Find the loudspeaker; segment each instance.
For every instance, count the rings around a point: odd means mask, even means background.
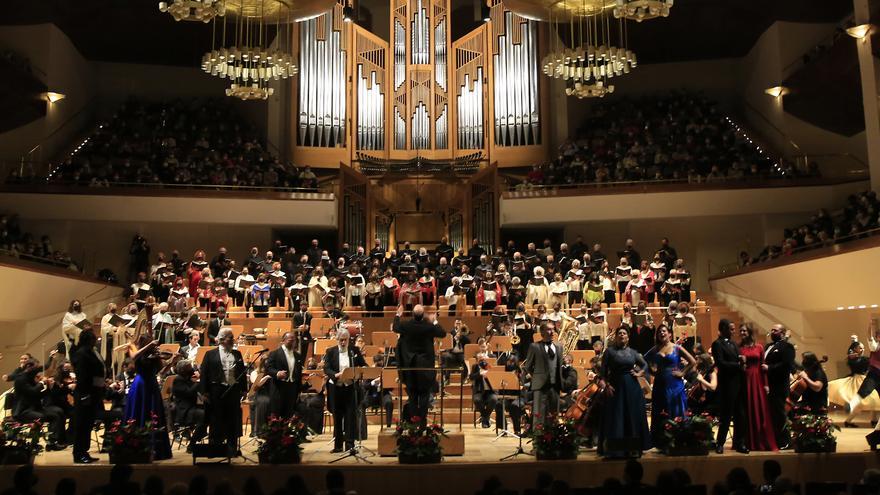
[[[207,459],[222,459],[228,463],[232,463],[228,453],[228,449],[226,445],[208,444],[192,444],[193,465],[199,464],[198,459],[202,458]]]

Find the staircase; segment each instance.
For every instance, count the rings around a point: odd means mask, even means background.
[[[701,299],[705,300],[707,305],[710,309],[711,321],[711,326],[710,333],[712,338],[709,342],[703,341],[705,350],[717,336],[718,325],[721,319],[726,319],[733,322],[738,325],[746,320],[739,312],[732,309],[724,303],[713,293],[706,291],[699,293]],[[758,335],[755,336],[756,341],[761,341],[761,336],[765,333],[766,329],[756,328]]]

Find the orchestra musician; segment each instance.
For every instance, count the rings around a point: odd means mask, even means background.
[[[221,306],[217,308],[216,315],[209,320],[207,328],[208,340],[208,345],[216,345],[218,335],[221,328],[231,325],[231,320],[226,317],[226,308]]]
[[[299,337],[299,343],[300,347],[298,350],[300,356],[305,357],[308,353],[308,348],[314,340],[310,332],[311,327],[312,317],[308,310],[308,304],[307,300],[301,300],[298,307],[299,311],[293,315],[293,322],[292,320],[293,331],[297,333]]]
[[[715,404],[715,391],[718,385],[718,374],[712,356],[706,352],[695,356],[696,362],[696,369],[692,376],[687,388],[688,404],[688,408],[692,413],[697,415],[707,413],[715,415],[716,411]]]
[[[198,353],[198,349],[201,347],[200,342],[201,337],[199,332],[194,330],[189,335],[188,343],[179,349],[179,354],[185,359],[189,361],[194,361]]]
[[[241,353],[233,348],[234,338],[231,328],[222,328],[218,335],[219,347],[206,352],[200,370],[201,391],[207,398],[207,411],[210,443],[216,445],[225,445],[230,456],[237,456],[237,442],[241,434],[241,410],[240,403],[247,391],[244,362]]]
[[[578,390],[578,371],[573,365],[573,358],[571,354],[565,354],[563,360],[561,371],[562,384],[561,385],[560,409],[567,409],[573,404],[573,393]]]
[[[198,402],[198,395],[200,390],[199,373],[191,360],[182,360],[177,363],[176,369],[177,373],[172,384],[171,396],[174,407],[174,421],[176,425],[188,427],[192,429],[189,445],[187,447],[187,453],[191,453],[193,444],[198,442],[206,436],[205,415],[204,409]]]
[[[303,360],[296,348],[296,337],[294,332],[285,332],[282,337],[281,346],[269,354],[265,362],[266,372],[271,378],[272,387],[271,392],[271,413],[281,417],[288,418],[295,414],[300,392],[302,381]]]
[[[562,385],[561,371],[563,358],[563,348],[552,340],[555,332],[555,324],[549,320],[540,325],[541,341],[531,344],[526,358],[522,366],[522,370],[531,377],[531,389],[533,400],[533,427],[544,422],[548,412],[559,410],[559,395]]]
[[[249,380],[251,384],[247,397],[250,402],[251,437],[255,436],[262,431],[269,415],[271,404],[271,381],[272,377],[267,373],[266,366],[266,357],[259,357],[255,368],[249,373]]]
[[[514,332],[516,337],[517,342],[512,345],[519,361],[523,360],[527,354],[533,339],[533,328],[534,322],[532,316],[526,313],[524,303],[521,302],[516,305],[516,311],[513,317]]]
[[[452,347],[441,354],[441,361],[443,369],[444,380],[447,384],[453,369],[457,368],[461,370],[461,376],[463,381],[467,371],[465,365],[464,350],[465,346],[471,343],[470,336],[470,331],[460,318],[456,318],[452,332],[453,343]]]
[[[58,442],[64,428],[65,418],[61,410],[53,406],[45,406],[44,402],[50,386],[54,383],[54,378],[42,376],[43,367],[38,364],[37,360],[31,357],[24,362],[18,371],[13,374],[15,394],[16,399],[13,411],[13,418],[20,422],[31,422],[39,420],[48,425],[48,437],[46,451],[52,451],[63,450],[67,446]]]
[[[469,377],[472,384],[474,410],[480,414],[481,427],[486,428],[490,428],[490,415],[495,409],[497,402],[497,395],[492,385],[486,378],[487,372],[492,368],[487,354],[481,353],[476,356],[476,363],[472,365]]]
[[[356,424],[357,410],[361,401],[357,397],[357,385],[342,379],[343,372],[349,367],[366,367],[367,363],[358,349],[350,344],[350,335],[347,329],[341,328],[336,333],[337,345],[327,349],[323,362],[324,373],[327,377],[333,403],[334,443],[333,453],[339,453],[343,451],[343,442],[346,450],[354,449],[355,436],[359,432]]]

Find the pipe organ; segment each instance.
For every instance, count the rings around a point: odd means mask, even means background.
[[[492,39],[494,83],[494,120],[495,144],[499,146],[523,146],[540,144],[541,140],[539,113],[539,99],[538,76],[539,64],[538,47],[538,27],[536,21],[525,19],[504,8],[500,1],[491,8],[491,15],[494,39]]]
[[[505,10],[500,0],[492,0],[491,20],[452,43],[448,0],[391,0],[389,42],[354,23],[343,22],[342,10],[345,0],[340,0],[330,12],[296,24],[294,38],[299,52],[300,74],[293,82],[296,108],[292,113],[293,162],[305,165],[333,167],[356,160],[364,152],[378,160],[411,160],[419,157],[434,160],[446,160],[475,154],[504,165],[524,165],[545,159],[546,146],[542,138],[541,109],[546,99],[538,79],[542,30],[537,23]]]
[[[300,80],[298,124],[298,142],[300,146],[321,147],[332,147],[345,146],[347,133],[347,77],[347,31],[342,15],[342,6],[338,3],[329,13],[299,23],[299,55],[301,71]]]

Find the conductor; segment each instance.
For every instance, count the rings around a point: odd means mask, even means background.
[[[398,362],[401,378],[406,388],[408,400],[403,413],[406,418],[418,417],[425,423],[429,404],[430,394],[436,379],[436,371],[424,370],[403,371],[409,368],[434,368],[435,363],[434,338],[441,338],[445,337],[445,332],[438,322],[436,311],[426,315],[424,305],[418,304],[413,307],[412,312],[413,316],[411,321],[401,322],[403,306],[399,306],[393,322],[393,331],[399,334],[397,350]]]

